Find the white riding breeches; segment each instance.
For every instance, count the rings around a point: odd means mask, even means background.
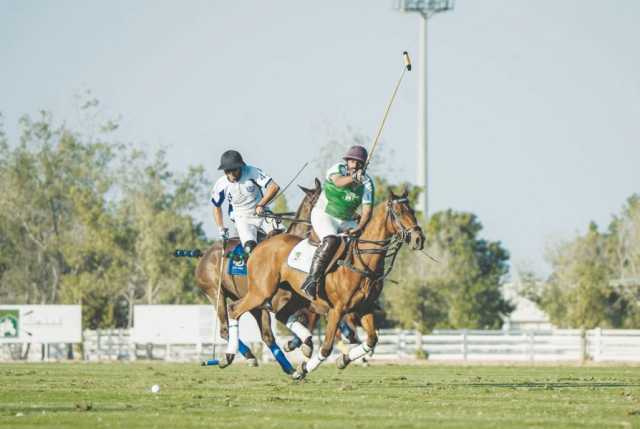
[[[324,211],[324,208],[316,206],[313,209],[311,213],[311,220],[312,226],[318,237],[321,240],[330,235],[336,235],[343,232],[351,228],[355,228],[358,224],[352,220],[346,221],[339,219],[328,214]]]
[[[266,234],[277,228],[275,221],[276,220],[254,216],[246,216],[236,215],[234,220],[236,229],[241,242],[243,246],[249,241],[253,240],[253,241],[257,242],[258,229],[262,229]]]

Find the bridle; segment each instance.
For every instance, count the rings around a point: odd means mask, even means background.
[[[402,197],[389,200],[386,203],[387,207],[385,221],[385,226],[390,219],[396,230],[392,236],[384,240],[368,240],[355,237],[349,237],[351,253],[356,257],[365,268],[361,269],[354,266],[350,261],[349,256],[342,261],[338,261],[338,265],[343,266],[348,269],[358,273],[370,279],[375,283],[383,281],[391,272],[399,251],[403,244],[410,242],[412,231],[418,231],[419,227],[406,228],[402,223],[399,216],[394,207],[394,203],[404,203],[408,202],[408,197]],[[374,270],[370,270],[362,257],[368,254],[381,254],[384,258],[384,263],[388,268],[381,273]],[[359,244],[369,244],[380,247],[374,248],[361,249]]]

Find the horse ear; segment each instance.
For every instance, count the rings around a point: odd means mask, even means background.
[[[301,190],[307,195],[309,195],[313,193],[313,190],[306,188],[300,185],[298,185]]]
[[[321,184],[320,180],[316,177],[315,180],[315,184],[316,190],[322,189],[321,188]]]

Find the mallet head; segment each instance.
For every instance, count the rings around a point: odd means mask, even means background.
[[[404,51],[403,54],[403,58],[405,66],[408,71],[411,71],[411,61],[409,55],[407,51]]]

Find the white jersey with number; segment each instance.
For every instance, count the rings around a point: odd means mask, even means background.
[[[263,173],[261,169],[248,165],[242,166],[240,179],[236,182],[230,182],[226,175],[219,178],[215,184],[211,196],[211,202],[216,207],[220,207],[225,200],[229,203],[229,213],[232,218],[239,216],[252,216],[255,212],[255,208],[258,202],[262,199],[265,189],[272,180],[272,178]]]
[[[244,246],[248,240],[257,241],[258,230],[262,229],[266,234],[277,227],[273,220],[255,216],[255,207],[262,198],[267,187],[273,179],[266,175],[259,169],[253,166],[245,165],[241,170],[241,176],[237,182],[230,182],[225,175],[215,183],[211,196],[211,202],[216,207],[221,207],[224,201],[228,201],[229,209],[229,216],[233,220],[240,239]]]

